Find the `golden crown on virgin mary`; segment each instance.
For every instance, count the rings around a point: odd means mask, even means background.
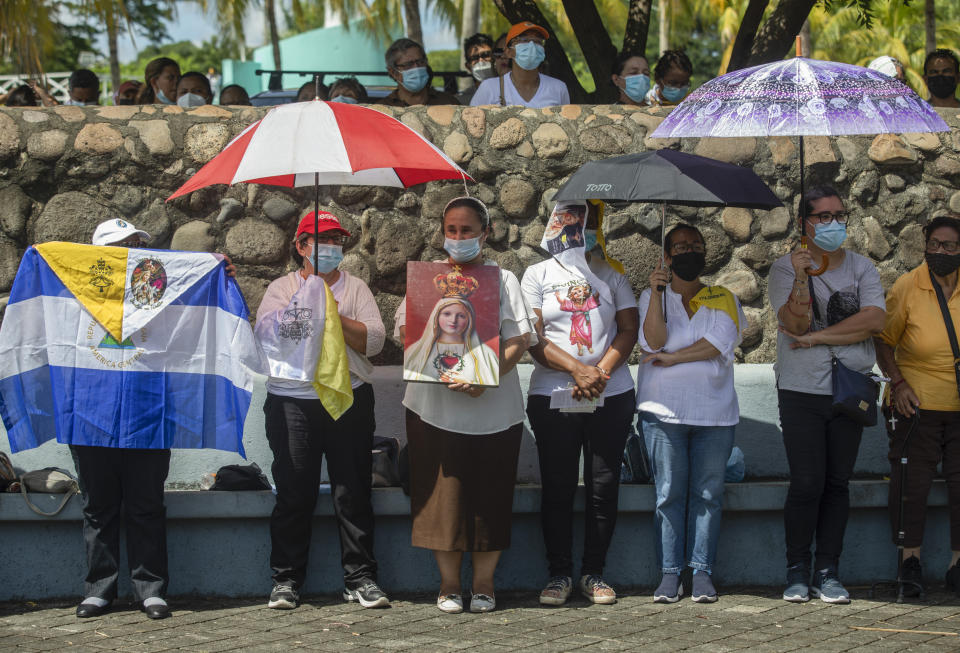
[[[443,297],[457,297],[465,299],[475,292],[479,287],[479,283],[475,277],[463,274],[459,265],[453,265],[451,270],[444,274],[440,274],[434,277],[433,282],[435,286],[440,292]]]

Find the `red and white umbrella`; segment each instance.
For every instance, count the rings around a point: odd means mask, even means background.
[[[452,179],[473,180],[441,150],[408,126],[382,112],[361,106],[315,100],[278,106],[261,119],[248,127],[167,199],[170,200],[210,185],[246,182],[291,187],[329,185],[365,185],[406,187],[434,180]]]

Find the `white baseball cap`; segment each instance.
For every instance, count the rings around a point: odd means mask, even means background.
[[[118,218],[105,221],[98,225],[93,235],[92,240],[92,245],[103,246],[112,245],[124,240],[134,235],[139,235],[144,242],[149,242],[151,236],[146,232],[142,230],[138,230],[135,226],[124,220]]]
[[[876,58],[869,63],[867,67],[872,70],[879,72],[889,77],[897,77],[899,70],[902,66],[896,58],[885,55]]]

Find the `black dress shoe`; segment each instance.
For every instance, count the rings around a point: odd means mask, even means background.
[[[155,604],[148,606],[143,606],[141,603],[141,609],[149,619],[157,620],[166,618],[170,616],[169,606],[165,604]]]
[[[111,604],[100,606],[90,603],[81,603],[76,610],[76,616],[79,618],[89,618],[101,616],[109,610]]]

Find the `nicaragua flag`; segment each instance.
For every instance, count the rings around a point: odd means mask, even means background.
[[[250,405],[254,374],[265,369],[248,320],[249,310],[235,281],[227,276],[221,255],[97,246],[55,242],[29,248],[20,264],[0,329],[0,414],[6,427],[12,453],[33,448],[55,437],[59,443],[122,448],[212,448],[244,454],[242,443],[243,424]]]

